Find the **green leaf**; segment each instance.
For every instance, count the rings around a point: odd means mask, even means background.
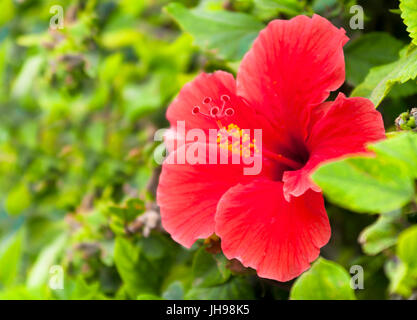
[[[38,75],[41,69],[44,60],[42,56],[38,55],[27,59],[15,81],[13,85],[11,93],[13,97],[20,98],[29,94],[32,87],[35,82],[35,79]]]
[[[374,158],[357,157],[345,159],[323,165],[313,174],[312,178],[322,189],[328,199],[336,204],[348,209],[359,212],[368,212],[372,213],[393,211],[403,206],[413,197],[414,191],[413,181],[402,163],[382,156]]]
[[[291,289],[290,296],[291,300],[354,300],[355,298],[354,290],[351,288],[350,283],[351,278],[348,272],[341,266],[334,262],[320,258],[312,265],[311,269],[307,271],[298,278]]]
[[[253,289],[249,283],[245,278],[233,277],[228,280],[227,282],[217,286],[207,287],[194,287],[186,293],[185,300],[247,300],[254,299]]]
[[[417,2],[414,0],[400,0],[401,17],[403,18],[404,22],[407,26],[407,30],[410,34],[411,38],[413,39],[413,43],[417,45]]]
[[[10,237],[1,245],[0,250],[0,286],[4,286],[7,287],[16,282],[21,262],[22,255],[23,235],[23,231],[17,231],[14,235]]]
[[[202,287],[207,287],[221,284],[225,282],[230,278],[231,272],[226,266],[227,261],[225,257],[221,254],[214,255],[207,252],[203,246],[197,252],[194,257],[192,269],[193,273],[194,281],[194,285]]]
[[[7,197],[5,204],[6,211],[11,215],[17,215],[21,213],[30,206],[31,202],[31,194],[26,184],[22,183],[11,190]]]
[[[393,88],[395,84],[404,84],[410,80],[414,80],[417,76],[417,50],[415,46],[412,45],[402,53],[400,59],[389,64],[372,68],[362,83],[352,92],[351,96],[358,96],[365,97],[371,100],[375,105],[377,107]]]
[[[402,211],[397,211],[390,214],[385,214],[380,216],[377,221],[363,230],[360,235],[359,241],[362,245],[363,251],[368,255],[375,255],[392,246],[396,244],[398,235],[401,229],[401,225],[397,221],[401,212]]]
[[[397,160],[401,161],[408,169],[408,173],[413,177],[417,178],[417,134],[412,132],[404,132],[399,134],[394,137],[370,146],[369,148],[377,153],[377,154]]]
[[[168,13],[178,22],[182,29],[192,35],[197,46],[213,52],[221,58],[228,60],[240,60],[248,50],[258,33],[264,26],[262,23],[251,16],[243,13],[224,11],[209,11],[198,9],[188,9],[178,3],[172,3],[165,7]]]
[[[63,300],[101,300],[106,298],[105,295],[100,292],[100,285],[98,282],[88,283],[80,275],[74,280],[72,279],[68,280],[66,279],[63,290],[55,290],[52,294],[56,295],[58,299]]]
[[[184,298],[184,288],[183,284],[179,281],[175,281],[171,283],[164,292],[163,291],[162,297],[167,300],[183,300]]]
[[[353,85],[357,85],[363,81],[371,68],[393,62],[397,60],[399,51],[404,45],[402,41],[396,39],[387,33],[381,32],[375,32],[366,34],[348,43],[345,48],[346,64],[346,77]]]
[[[140,246],[132,244],[129,240],[119,237],[116,240],[114,252],[114,260],[119,274],[122,279],[127,291],[132,298],[136,298],[139,294],[153,294],[157,295],[160,287],[160,280],[158,275],[152,264],[143,252],[142,248]]]
[[[28,275],[26,284],[28,288],[33,288],[42,286],[47,284],[50,268],[56,261],[58,257],[64,249],[67,242],[67,235],[65,234],[56,238],[50,245],[45,247],[38,256]]]
[[[402,232],[398,239],[397,252],[398,256],[401,260],[409,269],[417,272],[417,226],[413,226]]]
[[[386,262],[384,269],[386,274],[390,281],[389,290],[390,293],[396,293],[401,295],[405,297],[409,297],[412,293],[412,288],[417,282],[410,276],[409,271],[406,265],[400,261],[393,259],[391,259]]]
[[[416,257],[417,247],[417,226],[413,226],[402,232],[398,238],[397,250],[396,251],[399,261],[391,260],[387,262],[385,270],[390,280],[390,291],[393,293],[397,293],[407,298],[410,297],[413,291],[417,286],[417,261]]]
[[[296,0],[255,0],[254,2],[257,13],[259,15],[263,18],[271,18],[281,13],[286,14],[290,16],[295,16],[303,12],[303,2]]]

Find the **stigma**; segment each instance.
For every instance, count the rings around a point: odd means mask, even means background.
[[[208,109],[208,112],[201,111],[202,108],[198,105],[194,106],[192,110],[192,115],[200,115],[209,119],[213,119],[218,125],[220,129],[224,127],[221,124],[221,120],[227,117],[232,117],[235,113],[234,108],[230,106],[231,100],[230,96],[224,94],[219,97],[221,98],[217,100],[221,102],[220,104],[214,102],[214,100],[210,97],[206,97],[202,100],[202,104],[206,106],[204,109]]]

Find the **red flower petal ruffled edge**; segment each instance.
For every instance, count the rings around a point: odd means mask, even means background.
[[[328,218],[325,210],[323,196],[319,193],[308,191],[302,196],[288,202],[284,199],[282,183],[265,180],[259,180],[245,185],[240,184],[230,189],[220,200],[215,218],[215,232],[221,239],[222,250],[228,259],[236,258],[246,266],[256,269],[259,276],[280,281],[288,281],[296,277],[309,268],[311,262],[317,258],[320,252],[320,248],[329,241],[331,232]]]

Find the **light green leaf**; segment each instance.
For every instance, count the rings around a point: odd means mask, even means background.
[[[413,181],[405,168],[400,161],[395,161],[385,157],[379,156],[375,158],[358,157],[345,159],[331,163],[326,164],[319,168],[313,175],[313,179],[322,189],[328,199],[336,204],[351,210],[359,212],[377,213],[378,212],[388,212],[400,208],[404,205],[413,197],[414,191]]]
[[[0,286],[9,286],[15,282],[16,282],[19,271],[21,260],[22,255],[23,235],[23,231],[17,231],[14,235],[10,237],[1,244],[0,249]]]
[[[412,289],[417,282],[413,277],[410,277],[410,273],[406,265],[400,261],[393,259],[391,259],[386,262],[384,269],[386,274],[390,281],[389,290],[390,293],[396,293],[401,295],[405,297],[409,297],[412,293]]]
[[[354,300],[355,298],[354,292],[350,285],[351,278],[348,272],[341,266],[334,262],[319,258],[313,265],[310,270],[307,271],[298,278],[294,284],[290,293],[290,298],[293,300]]]
[[[392,246],[396,244],[398,235],[401,229],[401,225],[397,222],[398,216],[401,212],[398,211],[388,214],[381,215],[376,222],[364,229],[361,233],[358,241],[362,244],[362,248],[365,253],[369,255],[375,255]]]
[[[397,252],[398,257],[400,258],[403,263],[407,265],[408,269],[413,270],[417,272],[417,226],[413,226],[402,232],[398,239]]]
[[[407,298],[411,295],[413,291],[417,286],[417,261],[416,257],[417,247],[417,226],[413,226],[402,232],[398,238],[397,250],[396,251],[399,261],[391,260],[387,262],[385,270],[390,280],[390,292],[399,294]]]
[[[397,60],[399,55],[398,54],[400,50],[404,45],[402,41],[396,39],[387,33],[381,32],[375,32],[366,34],[348,43],[345,48],[346,64],[346,77],[353,85],[357,85],[363,81],[371,68],[377,66],[387,64]]]
[[[55,263],[59,256],[63,251],[67,242],[67,235],[65,234],[58,237],[48,246],[43,249],[36,260],[29,273],[26,284],[28,288],[33,288],[38,287],[43,285],[47,285],[47,282],[51,266]]]
[[[396,84],[404,84],[410,80],[414,80],[417,76],[417,50],[415,46],[411,45],[408,49],[403,52],[399,60],[385,65],[372,68],[363,82],[352,92],[351,96],[358,96],[365,97],[371,100],[375,104],[376,108],[388,94],[394,86]]]
[[[17,215],[21,213],[30,206],[31,202],[31,194],[26,184],[22,183],[11,190],[7,197],[5,204],[6,210],[10,215]]]
[[[16,98],[20,98],[29,94],[32,87],[35,82],[35,79],[40,71],[44,60],[42,56],[38,55],[27,59],[15,81],[12,88],[12,93],[11,91],[12,96]]]
[[[14,18],[15,14],[15,6],[13,2],[13,0],[2,0],[0,3],[0,25],[4,25],[8,22]]]
[[[408,173],[416,178],[417,178],[417,134],[412,132],[406,132],[399,134],[394,137],[370,146],[369,148],[377,153],[377,154],[401,161],[408,169]]]
[[[303,1],[295,0],[255,0],[254,2],[258,15],[264,18],[271,18],[278,15],[278,14],[282,13],[286,14],[290,16],[294,16],[303,13],[303,5],[304,7]]]
[[[258,33],[264,26],[262,23],[251,16],[243,13],[223,11],[207,11],[199,9],[188,9],[178,3],[172,3],[165,7],[168,13],[177,21],[184,31],[190,33],[193,37],[197,46],[213,52],[221,58],[228,60],[240,60],[247,51],[256,37]]]
[[[403,18],[404,22],[407,26],[407,30],[410,34],[410,35],[413,40],[414,44],[416,44],[417,46],[417,1],[413,0],[400,0],[401,17]]]

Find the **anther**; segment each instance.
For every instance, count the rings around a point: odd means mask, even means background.
[[[203,103],[206,104],[210,103],[212,100],[210,97],[206,97],[205,99],[204,97]]]
[[[225,114],[228,116],[233,116],[234,114],[234,109],[232,108],[228,108],[225,110]]]
[[[211,108],[210,111],[210,115],[214,117],[215,116],[219,113],[220,109],[216,106],[215,106]]]
[[[222,101],[225,102],[229,102],[230,101],[230,97],[227,95],[222,95],[221,98]]]
[[[200,107],[199,106],[195,106],[192,110],[192,114],[195,115],[199,113],[200,113]]]

